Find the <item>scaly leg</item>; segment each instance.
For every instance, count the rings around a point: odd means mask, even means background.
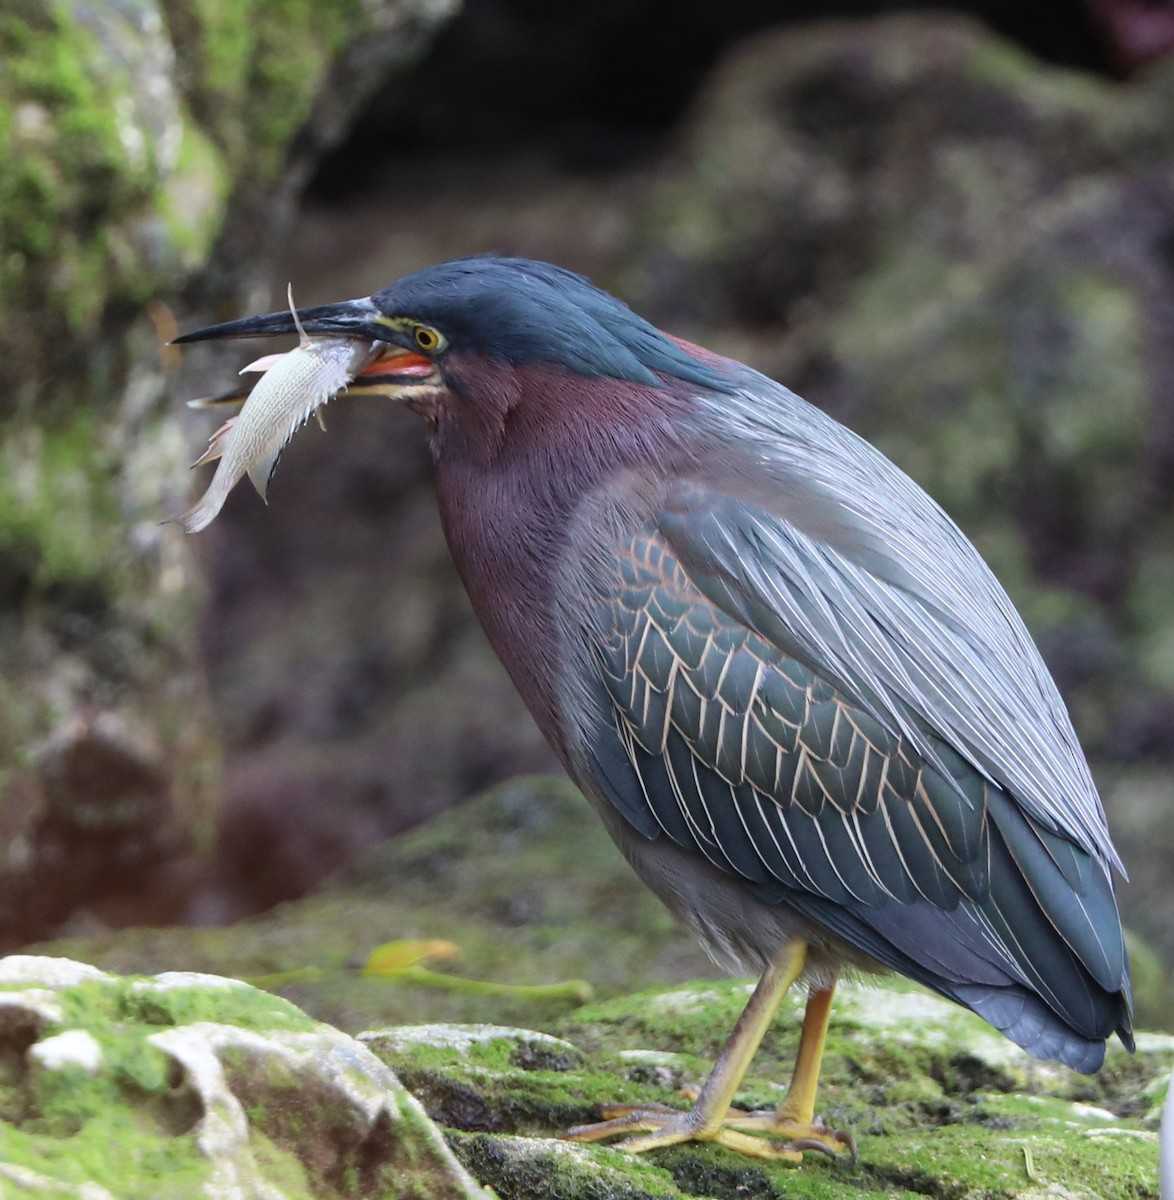
[[[807,954],[806,942],[789,943],[776,962],[766,969],[691,1109],[683,1112],[663,1106],[604,1106],[605,1121],[571,1129],[563,1136],[576,1141],[598,1141],[618,1133],[636,1134],[617,1144],[620,1148],[639,1152],[689,1141],[712,1141],[753,1156],[799,1160],[820,1127],[804,1124],[800,1145],[775,1147],[766,1139],[738,1129],[728,1118],[731,1101],[785,993],[803,972]],[[795,1093],[798,1103],[810,1090],[810,1097],[802,1102],[812,1105],[822,1049],[822,1036],[809,1035],[806,1019],[795,1075],[799,1078],[800,1063],[809,1063],[799,1092],[793,1080],[790,1095]],[[756,1130],[760,1113],[747,1116]],[[836,1151],[821,1143],[818,1147],[831,1154]],[[828,1014],[822,1016],[824,1032]],[[831,1005],[829,991],[824,1005]]]
[[[786,1140],[786,1148],[791,1151],[818,1150],[833,1156],[844,1148],[848,1149],[854,1162],[856,1157],[855,1142],[850,1133],[830,1128],[814,1116],[816,1096],[835,984],[825,988],[813,989],[809,995],[791,1083],[786,1097],[775,1112],[731,1113],[725,1123],[725,1128]]]

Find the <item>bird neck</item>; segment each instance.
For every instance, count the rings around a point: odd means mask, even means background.
[[[530,367],[517,371],[499,366],[512,380],[498,380],[492,390],[497,397],[512,395],[509,407],[490,418],[483,405],[474,425],[446,430],[443,417],[438,425],[436,442],[437,492],[443,526],[457,567],[485,633],[544,733],[558,751],[562,748],[557,687],[560,671],[554,592],[573,517],[583,499],[618,472],[635,468],[663,472],[678,451],[675,415],[688,404],[686,391],[574,376],[556,368]],[[481,393],[464,402],[480,405]]]

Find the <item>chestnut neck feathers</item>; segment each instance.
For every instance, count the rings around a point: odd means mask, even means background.
[[[581,499],[611,476],[626,469],[667,471],[690,452],[681,439],[679,418],[695,388],[682,384],[652,386],[609,380],[607,384],[548,366],[513,367],[481,361],[469,365],[468,378],[477,380],[476,392],[451,395],[438,414],[434,440],[439,508],[452,554],[482,625],[540,726],[556,744],[561,744],[555,688],[559,673],[551,593],[558,563],[566,547],[568,528]]]
[[[540,724],[557,743],[558,655],[551,609],[552,588],[571,519],[581,499],[609,476],[626,468],[666,469],[684,453],[682,418],[697,392],[732,392],[735,386],[724,362],[673,339],[579,275],[545,263],[509,258],[471,258],[443,264],[403,278],[371,299],[388,317],[422,322],[438,330],[446,349],[436,358],[445,384],[426,414],[432,427],[439,503],[448,541],[480,621]]]

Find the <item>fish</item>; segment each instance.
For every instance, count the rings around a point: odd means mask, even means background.
[[[351,338],[309,336],[300,330],[300,345],[285,354],[268,355],[244,368],[241,373],[257,370],[264,373],[245,401],[240,413],[228,419],[210,438],[207,450],[193,464],[193,468],[220,459],[210,485],[194,506],[177,519],[189,534],[202,531],[216,518],[232,488],[246,473],[263,500],[283,448],[310,416],[317,414],[321,424],[320,407],[338,394],[375,355],[376,342]],[[225,396],[195,403],[198,407],[210,406],[239,399],[240,389]]]

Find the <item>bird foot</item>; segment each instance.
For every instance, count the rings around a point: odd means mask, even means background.
[[[732,1108],[721,1122],[714,1124],[695,1108],[684,1112],[656,1103],[640,1106],[615,1104],[600,1106],[604,1121],[572,1128],[563,1135],[568,1141],[595,1142],[620,1134],[631,1134],[616,1144],[617,1148],[637,1153],[691,1141],[710,1141],[746,1156],[801,1163],[804,1151],[818,1151],[834,1158],[845,1149],[849,1151],[852,1163],[856,1162],[856,1145],[852,1134],[827,1127],[818,1117],[812,1124],[789,1121],[772,1111],[746,1113]]]
[[[795,1121],[776,1111],[766,1110],[745,1113],[731,1109],[723,1123],[724,1128],[759,1138],[782,1139],[789,1150],[801,1152],[807,1150],[817,1151],[833,1158],[846,1150],[853,1165],[857,1162],[857,1144],[851,1132],[829,1127],[819,1115],[809,1122]]]

